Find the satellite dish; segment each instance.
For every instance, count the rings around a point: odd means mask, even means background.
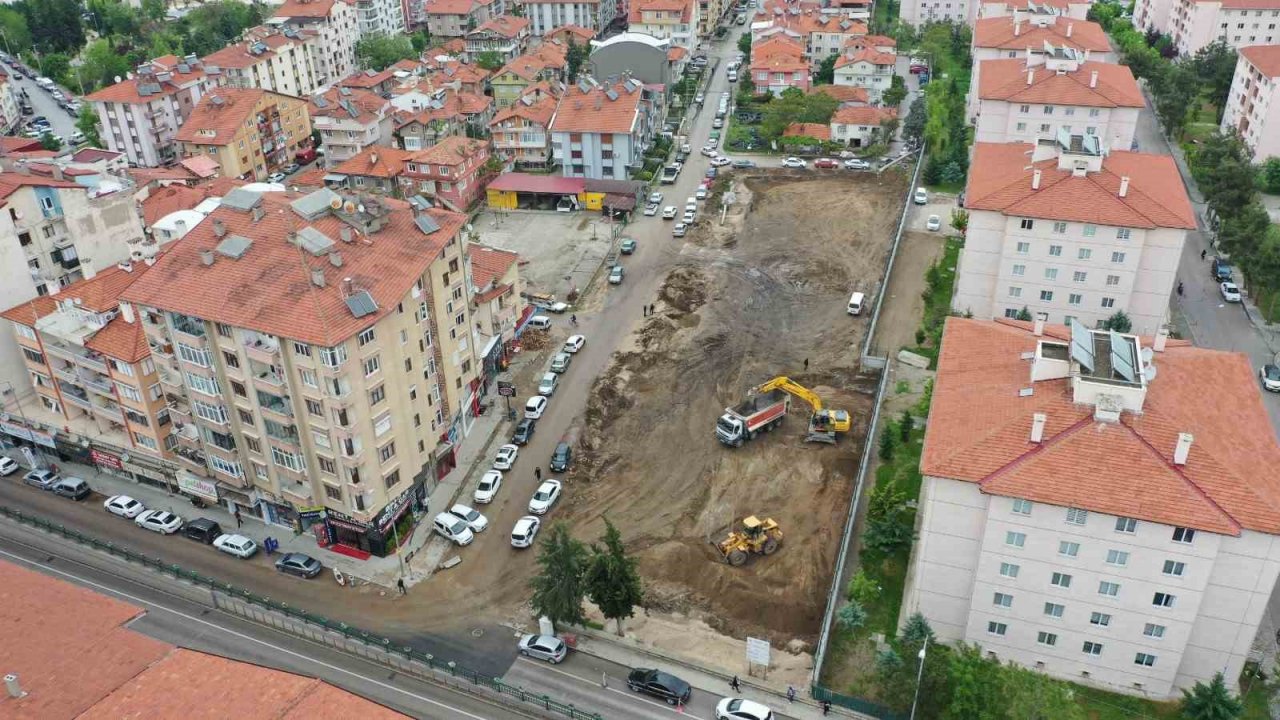
[[[1143,371],[1143,375],[1146,382],[1149,383],[1153,381],[1157,376],[1157,367],[1153,364],[1148,364]]]
[[[331,199],[330,204],[331,209],[336,210],[340,209],[342,206],[342,201],[339,197],[335,197]]]
[[[1150,364],[1154,356],[1154,351],[1149,347],[1144,347],[1141,352],[1141,357],[1144,364]]]
[[[348,201],[344,203],[343,208],[344,212],[348,214],[352,214],[355,212],[356,206],[354,202]]]
[[[360,213],[364,213],[366,212],[366,208],[364,204],[360,204],[356,207]]]

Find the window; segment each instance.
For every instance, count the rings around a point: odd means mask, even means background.
[[[357,342],[359,347],[363,347],[371,342],[375,340],[375,327],[370,327],[360,333],[357,337]]]
[[[294,353],[303,357],[312,357],[311,347],[309,345],[297,342],[293,342]]]
[[[1051,585],[1065,589],[1070,587],[1072,576],[1068,574],[1057,572],[1053,572],[1051,578]]]
[[[1120,282],[1120,276],[1116,275],[1108,275],[1106,278],[1106,286],[1118,286]]]
[[[1056,280],[1058,273],[1058,268],[1046,268],[1044,271],[1044,277],[1049,280]]]
[[[1095,237],[1097,228],[1096,225],[1090,224],[1085,224],[1083,227],[1083,236],[1088,237]]]
[[[1146,623],[1144,627],[1143,635],[1147,637],[1158,639],[1163,638],[1166,628],[1165,626],[1152,623]]]
[[[321,402],[308,398],[304,400],[309,414],[319,417],[323,417],[324,415],[323,406]]]
[[[1136,531],[1136,519],[1132,518],[1118,517],[1115,523],[1115,531],[1118,532],[1128,534],[1134,534]]]
[[[1129,558],[1129,552],[1111,549],[1107,551],[1106,564],[1122,567],[1126,566]]]
[[[220,392],[217,381],[214,379],[202,377],[188,372],[184,374],[187,384],[192,390],[206,395],[215,396],[219,396]]]
[[[325,484],[323,485],[326,497],[333,500],[340,501],[342,500],[342,496],[340,488]]]
[[[1087,519],[1088,511],[1083,509],[1075,508],[1068,508],[1066,516],[1066,522],[1070,524],[1079,525],[1084,525]]]
[[[1070,293],[1068,297],[1068,304],[1075,306],[1081,305],[1082,301],[1082,295],[1078,293]]]
[[[226,460],[216,455],[208,455],[207,459],[211,468],[217,471],[230,476],[238,478],[242,476],[242,471],[239,463]]]
[[[303,472],[303,463],[301,457],[296,454],[282,450],[272,445],[271,450],[272,459],[274,464],[299,472]]]
[[[1013,502],[1012,510],[1015,514],[1026,515],[1030,516],[1032,507],[1032,502],[1025,499],[1015,499]]]
[[[1039,631],[1037,637],[1037,643],[1048,646],[1055,646],[1059,637],[1056,634],[1043,631]]]
[[[1092,612],[1090,618],[1090,624],[1102,627],[1109,627],[1111,620],[1111,615],[1104,613],[1096,612]]]
[[[327,474],[336,475],[336,464],[333,459],[328,458],[321,456],[317,456],[318,467]]]
[[[203,349],[197,348],[181,343],[177,343],[177,348],[179,356],[185,362],[202,367],[210,367],[210,357],[208,351]]]
[[[299,369],[300,378],[303,384],[309,387],[315,388],[319,387],[316,374],[314,371],[304,368]]]
[[[1016,253],[1024,255],[1029,253],[1030,246],[1030,242],[1018,242],[1016,246]]]
[[[1030,218],[1022,218],[1020,221],[1020,228],[1024,230],[1028,230],[1033,229],[1034,224],[1034,220]]]
[[[261,447],[260,442],[258,439],[251,436],[245,435],[244,438],[246,448],[255,453],[261,453]]]
[[[1009,594],[996,592],[993,597],[993,605],[1000,607],[1009,608],[1012,606],[1013,596]]]
[[[1114,307],[1115,303],[1115,298],[1105,297],[1101,301],[1101,307],[1106,308],[1110,308]]]
[[[238,356],[234,353],[227,351],[222,352],[224,359],[224,364],[230,368],[240,368],[240,364]]]
[[[1062,245],[1049,245],[1049,255],[1051,256],[1058,257],[1062,255]]]
[[[125,399],[136,402],[141,402],[142,398],[141,393],[133,387],[119,382],[115,383],[117,392]]]
[[[1052,231],[1056,234],[1065,234],[1067,230],[1067,223],[1063,222],[1054,222],[1052,227]]]
[[[1016,131],[1022,132],[1026,130],[1026,122],[1018,122],[1016,125]]]
[[[1049,302],[1053,300],[1054,291],[1046,290],[1041,290],[1040,293],[1040,300],[1045,302]]]
[[[226,424],[228,419],[225,408],[220,405],[214,405],[205,403],[198,400],[193,400],[191,404],[193,410],[196,415],[206,420],[219,424]]]
[[[1081,283],[1087,281],[1087,273],[1083,271],[1073,271],[1073,282]]]
[[[1180,543],[1189,544],[1193,542],[1196,530],[1188,528],[1178,527],[1174,529],[1172,541]]]
[[[1026,266],[1022,264],[1015,264],[1012,268],[1012,274],[1015,276],[1025,276]]]
[[[1111,256],[1111,262],[1119,264],[1120,263],[1125,263],[1126,253],[1122,252],[1113,252]]]
[[[1060,604],[1047,602],[1044,605],[1044,615],[1055,618],[1062,618],[1066,607]]]
[[[1182,562],[1170,560],[1165,560],[1163,567],[1163,574],[1177,577],[1181,577],[1184,573],[1185,569],[1185,564]]]
[[[380,357],[376,355],[363,361],[363,367],[366,378],[376,373],[380,370]]]
[[[1025,533],[1009,531],[1006,534],[1005,544],[1009,546],[1021,548],[1024,546],[1026,538]]]
[[[1141,666],[1150,667],[1154,666],[1156,659],[1155,655],[1144,653],[1137,653],[1135,657],[1134,663]]]
[[[1064,541],[1060,541],[1059,546],[1058,554],[1062,556],[1074,558],[1078,556],[1080,546],[1078,542]]]
[[[1007,624],[993,621],[989,621],[987,632],[990,634],[998,636],[1004,636],[1007,631]]]
[[[1024,113],[1029,113],[1030,109],[1030,105],[1020,105],[1020,112],[1026,114]]]
[[[1008,293],[1009,297],[1020,298],[1022,293],[1022,288],[1015,286],[1010,286],[1008,289]]]
[[[369,395],[370,397],[370,405],[376,405],[385,400],[385,387],[381,385],[372,390]]]
[[[1117,239],[1126,240],[1131,239],[1131,229],[1127,228],[1118,228],[1116,235]]]
[[[379,461],[384,463],[395,457],[396,452],[394,441],[386,444],[378,449]]]
[[[332,368],[339,368],[346,359],[346,352],[344,344],[339,346],[322,348],[320,353],[321,357],[321,362],[326,366]]]
[[[1015,308],[1006,308],[1004,311],[1004,317],[1012,319],[1016,319],[1020,313],[1019,309]]]
[[[1016,579],[1018,575],[1020,568],[1018,565],[1006,562],[1001,564],[1000,569],[1000,575],[1007,578]]]
[[[1153,606],[1169,608],[1174,606],[1176,598],[1171,594],[1160,592],[1154,593],[1152,602]]]
[[[1111,597],[1117,597],[1120,587],[1118,583],[1107,581],[1101,581],[1099,585],[1099,594]]]
[[[1100,656],[1103,648],[1102,644],[1091,641],[1084,641],[1081,651],[1088,655],[1095,656]]]
[[[1078,259],[1083,260],[1087,260],[1091,258],[1091,249],[1087,248],[1080,248],[1078,251]]]

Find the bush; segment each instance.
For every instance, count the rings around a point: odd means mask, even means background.
[[[641,170],[634,173],[633,179],[639,181],[648,182],[652,180],[655,175],[651,172],[646,170]]]
[[[896,440],[890,424],[885,428],[881,435],[879,446],[879,456],[882,461],[888,461],[892,458],[896,444]]]
[[[855,601],[851,601],[836,612],[836,622],[844,629],[850,632],[855,631],[865,625],[867,614],[862,605]]]
[[[871,605],[881,596],[882,588],[879,583],[867,575],[863,569],[859,569],[851,579],[847,587],[847,599],[862,606]]]

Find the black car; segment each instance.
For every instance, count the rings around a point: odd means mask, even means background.
[[[1232,281],[1232,269],[1229,263],[1225,260],[1216,256],[1212,262],[1211,268],[1214,279],[1219,282]]]
[[[665,700],[669,704],[674,705],[678,703],[687,704],[691,696],[691,688],[688,683],[672,675],[653,669],[645,669],[641,668],[632,670],[627,678],[628,685],[633,691],[646,693]]]
[[[519,422],[512,437],[511,443],[522,446],[527,444],[530,440],[534,432],[537,420],[526,418]]]
[[[571,447],[568,442],[561,441],[556,446],[551,457],[549,467],[554,472],[563,472],[567,471],[572,461],[572,452]]]
[[[318,575],[323,569],[319,561],[307,555],[300,553],[288,553],[277,560],[275,564],[278,571],[286,574],[290,574],[305,578],[312,578]]]

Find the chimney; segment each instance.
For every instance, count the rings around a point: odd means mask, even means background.
[[[1121,176],[1118,194],[1120,198],[1126,198],[1128,192],[1130,180],[1129,176]]]
[[[1155,336],[1153,344],[1153,350],[1156,352],[1164,352],[1169,333],[1168,328],[1161,328]]]
[[[1029,86],[1034,83],[1034,77],[1035,71],[1029,67],[1027,75],[1027,85]]]
[[[265,215],[265,210],[260,206],[255,206],[252,210],[252,221],[255,223],[261,220]]]
[[[334,267],[342,267],[343,261],[341,254],[337,251],[334,251],[329,254],[329,258],[330,264]]]
[[[134,323],[136,318],[134,310],[131,303],[125,302],[120,302],[119,305],[121,315],[125,322],[132,324]]]
[[[216,237],[222,238],[226,233],[225,225],[220,219],[213,219],[213,231]]]
[[[351,243],[353,240],[353,233],[351,228],[347,227],[342,227],[340,230],[340,236],[342,241],[346,243]]]
[[[1090,80],[1090,88],[1097,88],[1098,76],[1099,74],[1097,70],[1091,71]]]
[[[12,698],[18,699],[23,697],[27,694],[21,688],[17,674],[11,673],[4,676],[4,680],[8,695]]]
[[[346,277],[342,279],[342,291],[344,296],[350,296],[353,292],[353,281],[351,277]]]
[[[325,277],[323,268],[313,268],[311,271],[311,280],[313,285],[317,287],[325,287]]]
[[[1030,439],[1034,443],[1041,443],[1043,439],[1044,431],[1047,420],[1047,415],[1043,413],[1034,413]]]
[[[55,163],[52,167],[53,179],[61,181],[65,179],[64,171],[62,167]]]
[[[1034,336],[1039,337],[1043,337],[1046,322],[1048,317],[1047,313],[1038,312],[1035,317],[1033,332]]]
[[[1069,38],[1072,36],[1073,28],[1073,23],[1068,23],[1066,31],[1065,37]]]
[[[92,260],[89,258],[81,258],[81,266],[82,278],[86,280],[93,278],[96,274],[96,270],[94,269]]]
[[[1175,465],[1184,466],[1186,465],[1191,447],[1194,439],[1192,434],[1188,433],[1179,433],[1176,446],[1174,452],[1173,461]]]
[[[214,264],[215,257],[213,250],[203,250],[201,253],[201,261],[203,265],[210,266]]]
[[[1042,177],[1042,170],[1038,168],[1033,170],[1032,185],[1032,190],[1039,190],[1040,188]]]
[[[1015,37],[1020,36],[1020,32],[1021,20],[1016,18],[1015,18],[1014,28],[1015,32]]]

